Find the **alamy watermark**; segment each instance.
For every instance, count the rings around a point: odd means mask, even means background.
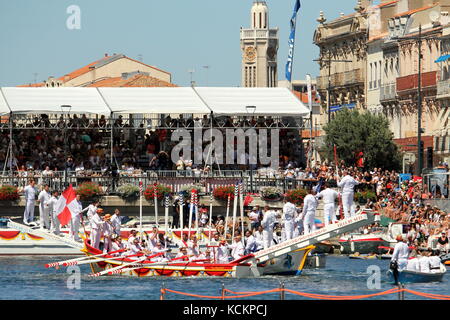
[[[66,21],[66,27],[70,30],[80,30],[81,28],[81,10],[79,6],[77,5],[69,5],[71,6],[67,7],[66,12],[69,16]]]
[[[75,265],[76,266],[70,266],[67,268],[67,272],[69,275],[68,280],[67,278],[66,284],[67,288],[71,290],[77,289],[77,290],[81,289],[81,272],[80,267]]]
[[[279,129],[270,129],[270,144],[269,139],[268,129],[248,129],[245,131],[242,129],[226,129],[224,133],[221,130],[212,128],[204,131],[202,127],[197,127],[190,131],[186,129],[178,129],[173,132],[171,138],[171,142],[178,142],[171,152],[171,159],[173,163],[177,163],[181,157],[185,160],[189,160],[198,165],[208,164],[247,165],[270,165],[273,169],[278,169],[279,163]],[[203,147],[206,142],[206,147]]]
[[[367,288],[371,290],[380,290],[381,288],[381,269],[379,266],[375,265],[370,265],[367,269],[366,273],[370,275],[369,276],[366,283],[367,283]]]

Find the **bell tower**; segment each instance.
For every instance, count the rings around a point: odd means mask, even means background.
[[[277,53],[279,45],[278,34],[278,28],[274,29],[269,29],[269,10],[266,1],[261,1],[255,0],[252,6],[250,16],[250,29],[244,29],[241,26],[240,37],[242,56],[241,78],[243,87],[276,87],[278,82],[277,71]]]

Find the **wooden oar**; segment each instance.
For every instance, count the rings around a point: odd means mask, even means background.
[[[91,256],[87,256],[71,259],[57,262],[51,263],[45,265],[46,268],[56,267],[57,266],[65,264],[63,263],[68,263],[76,261],[79,261],[91,258],[99,257],[107,254],[111,254],[125,251],[125,249],[121,249],[119,250],[113,251],[108,253],[104,253],[96,255]]]
[[[110,269],[106,269],[102,271],[92,274],[89,276],[96,277],[100,276],[102,275],[111,273],[116,270],[135,264],[136,264],[147,259],[147,257],[143,257],[139,259],[138,260],[123,264],[120,265],[116,267]]]

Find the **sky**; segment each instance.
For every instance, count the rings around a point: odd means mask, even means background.
[[[254,0],[126,0],[0,0],[0,37],[2,45],[0,52],[0,86],[5,87],[40,82],[51,76],[59,77],[99,59],[106,54],[121,53],[150,65],[160,68],[172,74],[172,82],[181,86],[189,86],[191,74],[197,86],[241,86],[241,70],[240,28],[250,28],[250,10]],[[316,20],[322,9],[328,21],[337,18],[342,13],[352,13],[357,0],[301,0],[301,8],[298,15],[293,72],[293,79],[305,79],[306,73],[316,77],[319,73],[318,65],[313,60],[318,58],[319,50],[313,43],[314,31],[318,24]],[[269,7],[269,24],[271,28],[279,27],[278,80],[285,80],[284,72],[288,51],[287,43],[290,31],[290,21],[295,0],[266,0]],[[74,20],[74,11],[68,11],[73,4],[79,8],[80,20]]]

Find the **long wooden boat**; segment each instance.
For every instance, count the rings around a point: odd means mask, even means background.
[[[154,262],[145,260],[134,265],[132,259],[105,255],[100,259],[95,257],[90,266],[93,274],[119,267],[119,266],[132,263],[133,268],[123,268],[119,274],[124,276],[145,277],[165,276],[168,277],[230,277],[235,278],[252,277],[251,266],[247,261],[252,255],[245,256],[241,259],[226,264],[220,263],[204,263],[179,261],[173,262]],[[314,246],[309,246],[289,253],[277,258],[267,261],[263,264],[258,264],[257,267],[260,274],[265,275],[293,275],[300,274],[305,265],[307,256],[314,248]],[[86,255],[92,257],[103,252],[89,245],[86,241],[84,251]]]

